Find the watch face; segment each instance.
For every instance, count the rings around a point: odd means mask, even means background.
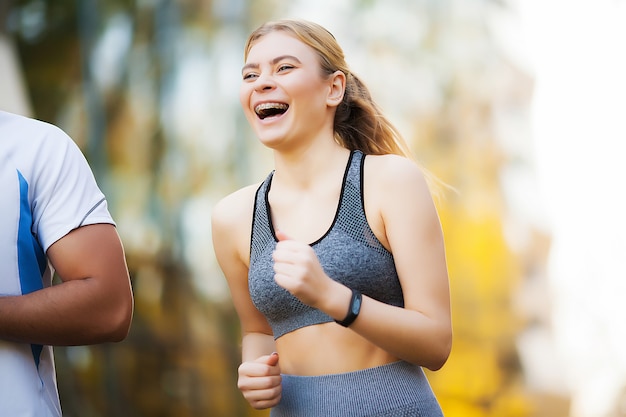
[[[358,314],[360,310],[361,304],[361,298],[359,297],[355,299],[353,304],[352,307],[352,311],[354,314]]]

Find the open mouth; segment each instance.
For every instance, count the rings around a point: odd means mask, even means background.
[[[263,103],[256,106],[254,110],[258,117],[262,120],[269,117],[274,117],[285,113],[289,107],[287,104],[281,103]]]

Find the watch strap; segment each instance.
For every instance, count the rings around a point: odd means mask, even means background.
[[[352,289],[352,293],[349,306],[348,312],[346,317],[342,320],[336,320],[334,321],[344,327],[350,326],[355,320],[358,316],[360,312],[362,301],[362,295],[358,290]]]

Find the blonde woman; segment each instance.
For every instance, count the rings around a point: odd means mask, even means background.
[[[259,140],[273,151],[275,168],[262,183],[248,186],[224,198],[214,209],[212,220],[216,256],[228,282],[243,334],[238,387],[254,409],[272,408],[270,416],[442,416],[441,410],[421,367],[437,370],[447,361],[452,341],[448,279],[441,225],[423,172],[407,155],[405,143],[371,99],[366,87],[347,67],[342,50],[330,32],[314,23],[296,19],[266,23],[250,35],[245,50],[240,99],[244,112]]]

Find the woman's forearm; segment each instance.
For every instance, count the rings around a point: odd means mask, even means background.
[[[276,351],[276,346],[272,335],[255,332],[246,332],[242,338],[242,362],[255,360],[261,356],[268,355],[275,351]]]

